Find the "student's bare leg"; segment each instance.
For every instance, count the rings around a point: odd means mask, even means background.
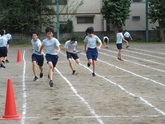
[[[121,48],[118,52],[118,58],[121,59],[121,53],[122,55]]]
[[[73,72],[73,68],[72,59],[70,58],[67,60],[69,61],[69,65]]]
[[[92,61],[93,67],[93,73],[95,73],[96,65],[96,61],[94,60]]]
[[[75,60],[78,65],[80,62],[80,61],[81,60],[77,59]]]
[[[49,67],[49,77],[51,81],[53,78],[53,72],[54,70],[53,63],[51,62],[48,63]]]
[[[37,65],[35,60],[34,62],[33,60],[32,65],[33,73],[35,77],[37,77],[36,66]]]

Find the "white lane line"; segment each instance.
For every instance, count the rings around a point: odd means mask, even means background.
[[[74,87],[70,82],[71,81],[67,80],[67,78],[63,76],[61,72],[56,68],[55,69],[63,79],[67,82],[71,89],[80,100],[87,106],[92,115],[94,115],[94,116],[100,124],[104,124],[104,123],[100,118],[95,112],[94,109],[92,109],[88,102],[80,95],[79,95],[77,91]]]
[[[148,118],[155,118],[162,117],[162,115],[105,115],[103,116],[101,115],[97,117],[102,118],[145,118],[143,117]],[[60,117],[62,116],[56,116],[50,118],[52,119],[95,119],[95,116],[75,116],[69,115],[71,116],[64,116]],[[33,119],[44,118],[44,116],[40,116],[36,117],[27,117],[24,119]]]
[[[143,55],[156,58],[163,59],[164,61],[165,58],[163,57],[161,57],[157,56],[144,53],[137,52],[128,50],[123,50],[131,53],[135,53],[141,55],[145,56]]]
[[[107,78],[96,73],[96,75],[100,77],[114,85],[118,87],[123,91],[133,97],[138,98],[148,106],[152,108],[158,112],[159,113],[163,115],[164,116],[165,116],[165,112],[159,109],[150,103],[142,97],[140,96],[135,95],[135,94],[128,91],[121,85],[118,84],[112,81]],[[86,65],[79,64],[89,70],[91,72],[92,72],[91,68],[90,70]],[[98,60],[103,62],[104,63],[108,64],[109,66],[110,64],[101,60],[98,59]],[[121,68],[120,68],[114,65],[110,65],[112,66],[116,67],[120,69],[123,69]],[[84,55],[86,54],[82,53],[80,54]],[[64,55],[62,52],[60,53]]]
[[[165,71],[157,68],[152,67],[142,64],[132,61],[131,61],[124,59],[124,61],[130,62],[130,63],[142,66],[150,69],[155,70],[160,72],[165,73]],[[118,57],[111,55],[101,52],[98,53],[111,57],[116,58]]]
[[[133,75],[137,77],[139,77],[145,80],[150,81],[161,86],[165,87],[165,84],[159,82],[154,80],[140,75],[125,69],[119,67],[115,65],[109,63],[105,61],[99,59],[97,60],[108,65],[116,68],[123,71]]]
[[[152,51],[146,50],[136,48],[132,48],[131,46],[131,49],[142,51],[155,54],[165,55],[165,53]]]
[[[137,57],[125,54],[121,55],[124,56],[126,56],[132,58],[142,61],[148,62],[156,64],[165,66],[165,64],[158,62],[152,61],[147,59],[141,58],[137,58]],[[117,52],[111,51],[113,50],[109,50],[101,49],[108,52],[109,52],[115,53],[117,56]]]
[[[25,50],[23,53],[23,60],[24,64],[23,69],[22,84],[23,96],[23,102],[22,111],[22,115],[21,124],[25,124],[26,113],[27,107],[27,101],[26,96],[27,98],[26,89],[25,77],[26,71],[26,65],[25,54]]]

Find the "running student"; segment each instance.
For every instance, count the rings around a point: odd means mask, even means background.
[[[130,34],[126,29],[124,32],[124,37],[126,41],[127,39],[128,42],[126,42],[126,46],[127,44],[126,48],[130,47],[129,46],[129,41],[131,39],[132,41],[132,38]]]
[[[50,79],[49,83],[50,87],[53,87],[53,76],[54,68],[55,68],[58,61],[58,54],[60,51],[60,43],[57,39],[53,37],[53,32],[54,32],[53,28],[47,27],[45,30],[47,38],[43,40],[42,45],[40,51],[40,53],[43,48],[44,47],[45,47],[46,53],[46,59],[49,66],[49,70],[48,77]]]
[[[89,68],[92,63],[93,67],[93,71],[92,76],[95,76],[96,64],[96,63],[98,56],[98,50],[100,50],[102,45],[102,41],[100,40],[98,36],[94,35],[94,31],[93,28],[89,27],[91,28],[87,28],[86,33],[87,35],[84,40],[84,50],[86,54],[88,61],[87,65]],[[97,48],[97,44],[95,43],[99,42],[99,46]]]
[[[76,42],[75,38],[71,38],[70,40],[66,41],[64,47],[66,51],[67,58],[69,62],[69,65],[72,70],[72,74],[74,75],[76,71],[76,70],[73,69],[72,57],[76,62],[78,65],[80,61],[76,51],[77,45],[77,40]]]
[[[4,34],[5,34],[4,30],[1,30],[0,33],[0,68],[6,68],[3,62],[2,62],[5,57],[7,56],[7,39]]]
[[[124,37],[122,31],[124,30],[120,29],[119,30],[119,31],[116,35],[117,40],[116,41],[116,45],[119,51],[118,52],[117,59],[121,61],[123,61],[122,56],[122,50],[121,52],[122,48],[122,41],[125,41],[127,44],[128,41],[124,39]]]
[[[33,81],[37,81],[38,79],[36,67],[37,69],[36,65],[37,67],[37,63],[38,64],[40,71],[40,78],[44,77],[43,76],[43,66],[44,60],[43,53],[41,53],[39,52],[42,44],[40,40],[39,38],[38,40],[38,36],[36,32],[34,32],[31,34],[32,40],[31,41],[33,49],[32,60],[32,67],[34,75],[34,77]]]
[[[108,48],[109,39],[105,34],[103,38],[103,43],[106,49],[107,48]]]

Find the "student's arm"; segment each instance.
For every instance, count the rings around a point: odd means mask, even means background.
[[[66,48],[66,52],[74,54],[76,54],[75,50],[74,52],[69,50],[70,49]]]
[[[86,54],[86,47],[87,45],[85,41],[84,46],[84,51]]]
[[[57,49],[54,50],[55,53],[59,53],[61,49],[60,50],[60,46],[57,46]]]
[[[38,49],[40,54],[43,48],[43,45],[40,46],[40,49]],[[39,48],[39,47],[38,47]]]
[[[122,40],[126,42],[127,43],[129,42],[126,40],[125,39],[123,36]]]
[[[101,49],[102,43],[103,42],[99,42],[99,46],[97,47],[99,51]]]

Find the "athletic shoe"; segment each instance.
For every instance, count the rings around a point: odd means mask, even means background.
[[[124,60],[120,58],[116,58],[119,59],[117,60],[124,61]]]
[[[1,69],[2,68],[6,68],[6,66],[2,63],[3,64],[0,64]]]
[[[2,64],[5,65],[5,61],[2,61]]]
[[[77,70],[73,70],[72,75],[74,75],[76,71]]]
[[[53,87],[53,81],[51,79],[49,82],[50,87]]]
[[[87,66],[90,67],[90,63],[87,63]]]
[[[97,75],[94,73],[92,73],[93,78],[95,76]]]
[[[40,78],[44,77],[43,76],[43,73],[41,71],[40,73]]]
[[[9,63],[9,61],[10,60],[6,59],[6,62]]]
[[[33,80],[34,81],[38,81],[38,77],[36,75]]]
[[[129,46],[126,46],[126,48],[129,48]]]

